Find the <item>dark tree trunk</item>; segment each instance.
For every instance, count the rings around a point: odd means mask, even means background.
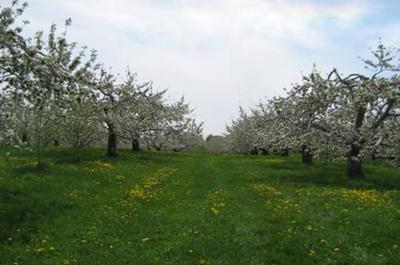
[[[351,178],[363,178],[364,176],[362,169],[362,163],[359,157],[349,157],[347,163],[347,176]]]
[[[303,164],[312,164],[313,160],[313,156],[311,151],[306,145],[302,145],[301,147],[302,159]]]
[[[261,150],[261,154],[264,155],[269,155],[269,151],[267,149],[263,148]]]
[[[348,155],[347,166],[347,176],[350,178],[363,178],[364,174],[362,168],[362,162],[359,156],[360,150],[361,149],[354,144],[352,144]]]
[[[22,135],[22,141],[23,143],[27,143],[28,141],[28,136],[26,132],[25,131]]]
[[[42,159],[42,136],[40,131],[39,133],[36,144],[37,161],[37,167],[40,169],[42,169],[44,165]]]
[[[76,152],[75,161],[76,163],[80,163],[81,159],[80,152],[80,148],[78,147],[76,147]]]
[[[287,149],[283,149],[281,152],[281,156],[286,157],[290,156],[289,155],[289,150],[286,148]]]
[[[140,146],[139,141],[138,139],[134,139],[133,141],[132,139],[132,149],[131,149],[133,152],[140,151]]]
[[[107,148],[107,152],[106,156],[109,157],[116,157],[117,155],[116,150],[117,152],[117,136],[113,125],[112,124],[108,124],[108,139]]]
[[[353,141],[350,145],[350,149],[347,155],[348,155],[347,164],[347,172],[346,172],[348,177],[351,178],[357,179],[358,178],[363,178],[364,176],[362,169],[362,162],[360,157],[359,156],[361,150],[361,146],[359,142],[353,140]],[[358,133],[363,123],[366,111],[366,107],[360,107],[357,112],[355,123],[355,128]]]
[[[59,146],[59,140],[58,139],[54,139],[53,142],[54,147],[55,146]]]
[[[258,148],[255,147],[250,150],[250,155],[258,155]]]

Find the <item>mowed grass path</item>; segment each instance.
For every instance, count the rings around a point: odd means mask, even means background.
[[[21,154],[0,163],[0,264],[237,264],[400,264],[400,170],[381,163],[366,164],[367,179],[363,181],[350,181],[343,176],[343,165],[317,161],[313,166],[303,166],[297,156],[286,158],[271,156],[254,157],[235,155],[186,154],[146,152],[134,154],[123,150],[115,160],[103,159],[101,150],[90,150],[84,154],[85,162],[74,164],[68,161],[72,151],[67,149],[48,150],[48,169],[39,171],[34,168],[34,158]]]

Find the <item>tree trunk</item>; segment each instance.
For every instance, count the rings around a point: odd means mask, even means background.
[[[290,156],[289,155],[289,150],[286,148],[287,149],[283,149],[281,152],[281,156],[286,157]]]
[[[108,139],[107,148],[107,152],[106,156],[109,157],[116,157],[117,155],[116,150],[117,152],[117,137],[116,133],[112,124],[108,124]]]
[[[23,143],[27,143],[28,141],[28,136],[27,132],[24,132],[22,135],[22,141]]]
[[[250,155],[258,155],[258,148],[256,147],[252,148],[250,151]]]
[[[76,147],[76,154],[75,161],[76,163],[80,163],[81,159],[80,152],[80,147]]]
[[[269,155],[269,151],[267,149],[263,148],[261,150],[261,154],[264,155]]]
[[[53,142],[54,147],[55,146],[59,146],[59,140],[58,139],[54,139]]]
[[[312,164],[313,162],[313,156],[310,150],[306,145],[302,145],[301,147],[302,159],[303,164]]]
[[[362,162],[360,156],[359,158],[360,148],[355,145],[356,144],[352,144],[348,155],[347,166],[347,176],[350,178],[363,178],[364,174],[362,168]]]
[[[36,145],[37,161],[37,168],[41,169],[43,168],[42,153],[42,146],[41,135],[39,132],[38,134]]]
[[[133,139],[132,142],[132,150],[133,152],[140,151],[140,144],[138,139]]]
[[[42,153],[41,147],[40,144],[37,147],[37,166],[40,170],[41,169],[43,168]]]

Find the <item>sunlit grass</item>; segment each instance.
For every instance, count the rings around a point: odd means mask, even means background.
[[[123,150],[116,159],[104,159],[102,150],[93,149],[83,153],[83,163],[74,164],[70,158],[72,151],[64,147],[47,151],[47,167],[40,170],[35,168],[34,158],[30,155],[14,153],[8,161],[0,159],[0,264],[361,264],[400,264],[400,170],[379,162],[366,163],[366,180],[350,181],[344,175],[344,165],[318,161],[313,165],[305,167],[297,156],[287,158],[272,156],[251,157],[236,155],[187,154],[144,152],[134,154]]]

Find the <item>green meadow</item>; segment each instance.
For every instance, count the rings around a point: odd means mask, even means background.
[[[37,169],[33,155],[15,153],[8,159],[0,159],[0,264],[9,265],[125,264],[283,264],[349,264],[353,265],[400,264],[400,170],[380,162],[369,162],[365,164],[366,180],[350,180],[344,176],[345,164],[318,160],[311,166],[302,165],[299,157],[224,155],[197,153],[132,152],[122,150],[116,159],[104,159],[103,150],[89,149],[82,154],[83,161],[78,164],[72,163],[73,151],[64,147],[46,150],[47,161],[43,169]]]

